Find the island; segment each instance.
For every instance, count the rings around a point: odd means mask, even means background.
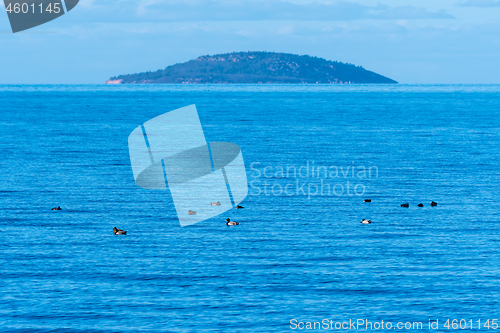
[[[333,61],[311,56],[269,52],[236,52],[224,54],[202,56],[184,63],[173,65],[161,70],[132,74],[115,76],[106,81],[107,84],[153,84],[168,83],[172,84],[235,83],[245,84],[268,83],[288,83],[341,84],[352,83],[363,84],[394,84],[399,82],[352,64]]]

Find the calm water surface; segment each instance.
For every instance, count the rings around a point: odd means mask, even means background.
[[[449,332],[443,325],[446,319],[500,319],[500,190],[500,86],[376,86],[362,85],[342,86],[217,85],[167,86],[0,86],[0,331],[8,332],[290,332],[290,319],[305,321],[364,319],[389,322],[423,321],[425,332],[429,319],[439,319],[440,331]],[[208,141],[231,141],[241,146],[251,188],[243,208],[190,227],[180,228],[169,191],[148,191],[135,186],[128,154],[127,137],[136,126],[164,112],[195,103]],[[277,174],[281,167],[304,167],[308,165],[332,170],[377,170],[369,176],[347,173],[320,178]],[[340,195],[310,194],[322,182],[345,192]],[[113,226],[130,231],[124,238],[113,235]],[[225,227],[226,216],[242,223],[236,227]],[[363,217],[374,221],[369,226],[359,223]],[[60,213],[49,210],[57,206],[64,208]],[[404,201],[410,203],[409,209],[399,207]],[[438,202],[438,207],[430,208],[430,200]],[[290,184],[288,193],[279,192]]]

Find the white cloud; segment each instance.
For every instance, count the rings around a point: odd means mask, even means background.
[[[85,17],[79,16],[87,21],[113,22],[120,21],[124,22],[141,21],[173,22],[178,21],[252,21],[275,20],[314,21],[348,21],[364,19],[385,20],[392,20],[447,19],[454,18],[451,14],[441,11],[430,11],[422,7],[408,6],[391,6],[380,4],[371,6],[353,2],[318,3],[298,4],[274,0],[168,0],[119,1],[101,0],[87,0]]]
[[[478,7],[482,8],[495,7],[500,7],[500,0],[465,0],[458,3],[457,2],[457,6],[466,7]]]

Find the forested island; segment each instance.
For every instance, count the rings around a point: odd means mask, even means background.
[[[238,52],[223,54],[202,56],[196,59],[183,63],[173,65],[161,70],[132,74],[115,76],[106,81],[107,84],[128,84],[189,83],[193,84],[200,83],[319,83],[323,84],[362,83],[375,83],[394,84],[399,82],[352,64],[326,60],[326,59],[304,55],[298,55],[282,53],[262,52]]]

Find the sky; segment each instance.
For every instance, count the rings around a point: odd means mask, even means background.
[[[205,55],[239,51],[268,51],[310,55],[355,64],[406,84],[437,84],[500,83],[500,0],[363,0],[353,1],[317,0],[97,0],[80,0],[80,4],[70,12],[55,20],[23,32],[12,34],[6,11],[0,18],[0,84],[100,84],[112,76],[160,69]]]

